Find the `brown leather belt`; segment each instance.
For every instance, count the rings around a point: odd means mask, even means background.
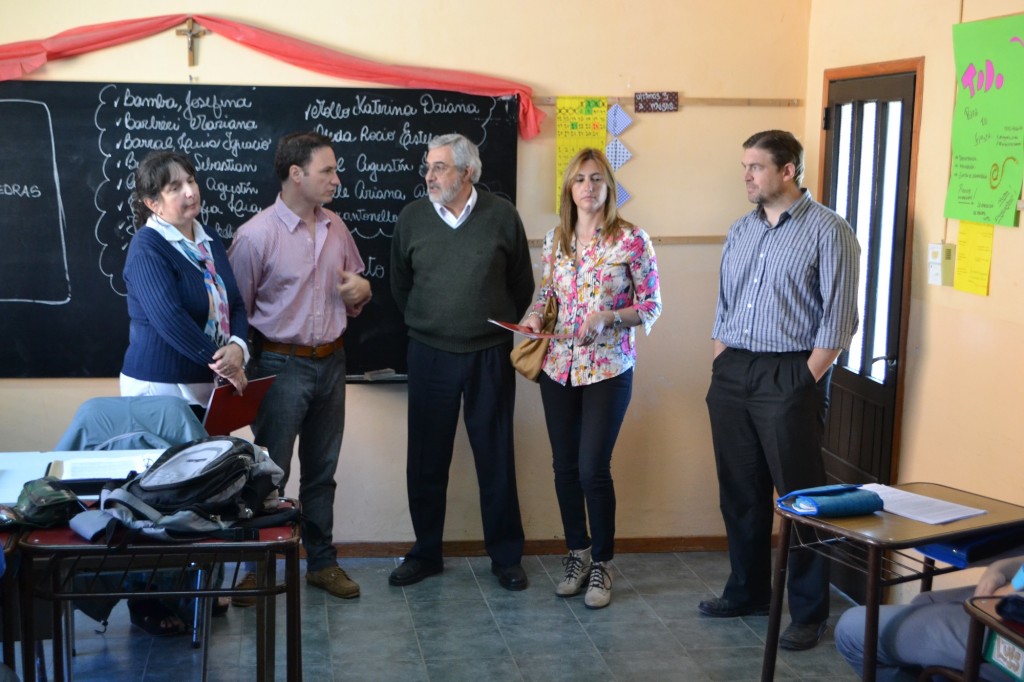
[[[262,344],[262,350],[285,355],[293,355],[297,357],[307,357],[318,359],[328,357],[338,350],[344,348],[344,337],[339,337],[338,339],[330,343],[313,346],[294,344],[280,343],[264,340]]]

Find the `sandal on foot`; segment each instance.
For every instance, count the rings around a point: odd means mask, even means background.
[[[132,599],[128,601],[128,607],[131,623],[152,636],[173,636],[185,634],[185,627],[176,614],[161,603],[159,599],[153,599]]]

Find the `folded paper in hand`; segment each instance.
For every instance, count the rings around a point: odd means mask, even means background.
[[[536,332],[528,326],[507,322],[499,321],[488,318],[487,321],[498,326],[521,335],[530,339],[567,339],[572,338],[572,334],[559,334],[544,332]]]
[[[780,508],[800,515],[823,517],[844,517],[870,514],[883,509],[883,501],[877,493],[862,489],[859,485],[847,484],[835,484],[794,491],[778,499],[777,503]]]

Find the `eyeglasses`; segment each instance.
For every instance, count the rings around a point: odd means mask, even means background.
[[[422,177],[426,177],[431,174],[438,176],[446,174],[450,168],[455,167],[442,162],[436,162],[438,163],[430,164],[424,163],[420,165],[419,172]]]

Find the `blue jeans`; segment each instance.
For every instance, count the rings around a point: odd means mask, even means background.
[[[301,533],[309,571],[321,570],[337,563],[337,553],[333,543],[333,524],[336,483],[335,476],[343,436],[345,412],[345,379],[346,367],[344,351],[340,349],[323,359],[304,358],[263,351],[256,364],[255,376],[259,378],[271,375],[278,375],[262,403],[252,428],[256,444],[266,447],[271,457],[284,471],[283,488],[289,477],[295,439],[299,439],[299,462],[300,468],[299,499],[302,509]]]
[[[941,665],[960,671],[964,662],[970,618],[963,608],[963,602],[974,594],[974,586],[938,591],[920,593],[907,605],[882,605],[879,612],[879,639],[877,653],[876,678],[879,682],[914,682],[923,667]],[[858,674],[863,674],[865,608],[860,606],[849,609],[840,617],[835,630],[835,641],[838,652],[846,659]],[[981,667],[981,679],[991,681],[1007,681],[1011,679],[988,663]]]
[[[604,562],[613,559],[616,501],[610,465],[613,449],[631,397],[633,373],[632,368],[623,374],[589,385],[582,386],[560,385],[542,372],[539,381],[548,433],[552,449],[555,486],[567,545],[570,550],[584,549],[591,545],[587,527],[588,515],[592,540],[592,560]]]

